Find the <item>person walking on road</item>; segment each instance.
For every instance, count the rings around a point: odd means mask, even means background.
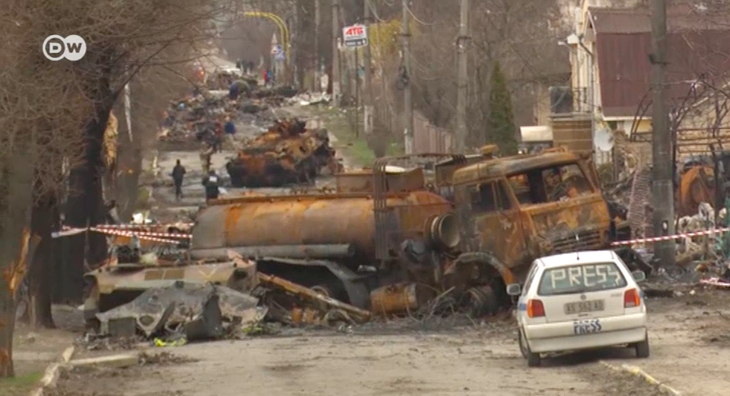
[[[177,201],[180,201],[183,197],[181,188],[182,186],[184,175],[186,174],[186,170],[181,164],[180,160],[178,159],[172,171],[171,176],[172,176],[175,188],[175,196]]]
[[[205,140],[202,144],[200,152],[201,167],[204,174],[208,174],[210,170],[212,153],[214,153],[214,147]]]
[[[222,145],[224,137],[223,125],[220,121],[216,121],[215,123],[214,138],[214,151],[219,153],[222,152]]]
[[[205,188],[206,197],[206,201],[213,199],[217,199],[220,193],[219,186],[219,180],[217,175],[214,170],[210,170],[208,174],[203,180],[202,183]]]
[[[227,145],[229,145],[231,149],[235,149],[235,145],[234,136],[236,132],[236,128],[234,123],[231,119],[230,116],[226,116],[225,120],[224,129],[225,138]]]

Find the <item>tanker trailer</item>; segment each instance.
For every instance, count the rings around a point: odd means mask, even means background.
[[[193,258],[223,257],[229,249],[257,261],[258,271],[287,279],[363,309],[371,309],[371,300],[383,309],[397,309],[394,294],[405,296],[409,304],[415,306],[430,298],[431,287],[415,289],[410,282],[426,285],[435,285],[437,281],[435,268],[440,266],[439,252],[453,248],[458,242],[458,232],[450,234],[442,230],[453,223],[452,204],[440,195],[421,189],[416,191],[386,192],[383,207],[379,210],[371,193],[352,193],[234,198],[215,201],[199,213],[193,231],[191,254]],[[376,213],[382,213],[387,232],[379,232],[376,226]],[[384,245],[388,254],[385,259],[377,253],[378,245]],[[384,292],[371,295],[371,291],[379,288]]]

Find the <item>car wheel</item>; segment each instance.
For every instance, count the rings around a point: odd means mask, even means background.
[[[527,359],[528,357],[526,344],[523,339],[522,331],[518,329],[518,341],[520,352],[523,357],[523,358]]]
[[[650,355],[650,349],[648,337],[648,333],[644,341],[642,341],[635,344],[634,347],[636,351],[636,354],[637,358],[648,358]]]
[[[525,337],[520,330],[519,333],[519,340],[520,350],[524,358],[526,358],[528,363],[528,367],[537,367],[541,365],[541,358],[539,354],[530,351],[529,346]]]

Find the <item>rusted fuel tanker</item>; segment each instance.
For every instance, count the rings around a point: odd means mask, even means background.
[[[200,212],[193,233],[191,253],[195,258],[224,256],[228,248],[257,261],[258,270],[307,286],[361,308],[388,313],[417,309],[436,295],[447,291],[478,315],[495,312],[512,301],[505,293],[505,284],[522,281],[534,259],[551,253],[609,248],[616,228],[600,189],[592,163],[588,159],[566,151],[555,150],[550,152],[502,158],[452,156],[433,165],[395,173],[387,171],[390,159],[379,159],[371,171],[338,175],[336,194],[251,197],[218,200]],[[427,184],[426,169],[433,172]]]
[[[333,194],[329,195],[303,195],[268,197],[248,197],[213,205],[202,210],[193,231],[193,257],[208,257],[224,254],[226,249],[233,249],[244,255],[261,257],[270,256],[283,256],[291,258],[316,258],[345,259],[352,264],[371,265],[375,260],[375,239],[374,200],[372,196],[361,194]],[[415,191],[389,195],[387,199],[387,206],[400,209],[392,219],[404,235],[421,233],[426,223],[432,216],[448,212],[452,207],[451,203],[439,195],[426,191]]]
[[[452,201],[426,188],[423,169],[415,169],[409,172],[384,173],[382,178],[386,187],[378,200],[373,194],[374,173],[370,171],[339,175],[337,193],[327,194],[232,198],[217,200],[199,213],[193,232],[191,255],[195,257],[223,257],[229,249],[247,257],[256,258],[259,271],[281,276],[360,307],[370,308],[370,292],[382,285],[393,284],[406,279],[418,279],[427,284],[435,283],[431,252],[452,250],[458,242]],[[420,288],[401,288],[410,292],[409,301],[417,297],[415,291],[425,295]],[[379,246],[387,246],[385,259],[379,253]],[[453,234],[447,233],[450,226]]]

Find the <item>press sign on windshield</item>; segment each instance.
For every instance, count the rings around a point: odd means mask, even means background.
[[[597,263],[585,264],[549,269],[543,275],[538,290],[538,294],[544,296],[563,294],[581,293],[612,289],[625,287],[627,284],[626,280],[614,262],[607,263]]]

